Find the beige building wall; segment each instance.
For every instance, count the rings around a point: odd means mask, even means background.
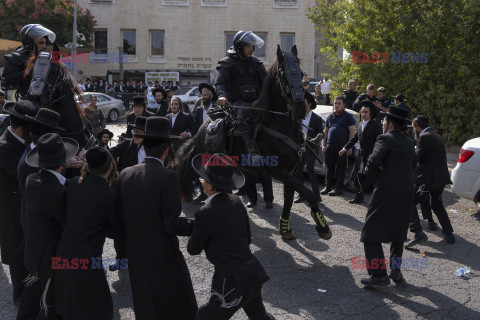
[[[97,21],[96,30],[107,30],[108,51],[110,63],[92,63],[92,55],[90,55],[90,63],[78,63],[77,68],[84,77],[106,77],[107,73],[118,72],[119,68],[118,59],[110,59],[119,52],[118,47],[122,45],[122,37],[121,30],[127,29],[136,30],[136,56],[124,63],[125,81],[132,77],[131,71],[138,70],[137,74],[147,71],[179,71],[183,74],[193,75],[199,72],[211,81],[215,79],[217,62],[226,55],[225,33],[241,30],[250,30],[257,32],[267,33],[266,50],[266,57],[262,59],[267,66],[274,62],[276,50],[282,33],[291,33],[295,35],[295,40],[302,63],[302,69],[310,75],[314,75],[315,45],[315,29],[312,23],[306,16],[307,8],[313,5],[314,0],[305,0],[291,1],[293,5],[286,4],[278,5],[278,1],[270,0],[226,0],[226,6],[206,6],[207,0],[170,1],[166,0],[122,0],[104,1],[79,0],[81,7],[90,10]],[[150,30],[165,30],[165,49],[163,59],[154,59],[150,54]]]

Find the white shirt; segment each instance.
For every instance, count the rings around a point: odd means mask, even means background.
[[[33,150],[36,146],[33,142],[32,142],[31,141],[30,148],[31,149]]]
[[[17,135],[12,131],[10,126],[7,128],[14,137],[23,144],[25,144],[25,140]]]
[[[203,122],[205,122],[208,118],[209,120],[209,116],[208,113],[207,113],[210,107],[212,107],[212,104],[210,104],[210,105],[206,110],[204,106],[203,108]]]
[[[425,128],[419,135],[420,136],[425,133],[426,129],[427,130],[431,128],[429,127]]]
[[[146,156],[144,146],[142,145],[138,151],[138,163],[142,163],[144,160]]]
[[[370,120],[369,118],[369,120],[362,122],[362,132],[363,132],[366,125]]]
[[[146,156],[145,159],[147,158],[152,159],[159,161],[162,165],[163,167],[164,165],[164,163],[159,159],[154,157],[148,156]]]
[[[307,116],[306,116],[304,120],[302,120],[302,124],[308,127],[309,125],[309,123],[311,119],[312,112],[311,110]],[[302,126],[302,131],[306,134],[307,134],[308,130],[306,127]]]
[[[171,118],[172,125],[172,129],[173,129],[176,118],[180,112],[180,111],[175,114],[172,114],[172,120]]]
[[[217,192],[219,193],[216,193],[208,197],[204,202],[205,206],[206,205],[211,202],[213,198],[217,195],[221,193],[222,192]]]
[[[329,80],[327,81],[323,81],[323,83],[321,85],[321,90],[322,94],[329,94],[331,86],[331,82],[333,81]]]
[[[48,169],[45,169],[49,172],[56,176],[61,184],[64,185],[66,181],[66,178],[62,175],[56,171]]]

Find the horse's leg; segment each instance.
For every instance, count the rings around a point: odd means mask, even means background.
[[[277,178],[279,178],[286,186],[287,184],[296,191],[310,204],[311,210],[311,215],[316,225],[316,231],[320,238],[327,240],[331,238],[332,234],[327,222],[318,205],[315,194],[311,190],[304,186],[303,181],[294,176],[293,176],[283,171],[282,170],[280,178],[277,174]],[[292,201],[293,199],[293,192],[292,194]]]
[[[283,240],[290,240],[295,239],[295,235],[292,230],[290,226],[290,214],[294,196],[294,189],[290,186],[284,182],[284,200],[282,214],[280,218],[279,227],[279,231],[281,235]]]

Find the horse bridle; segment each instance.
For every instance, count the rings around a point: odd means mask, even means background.
[[[294,106],[300,102],[304,100],[303,90],[300,85],[302,77],[301,71],[298,67],[298,59],[292,54],[288,53],[284,55],[284,61],[280,63],[277,68],[277,80],[280,88],[282,92],[282,96],[286,99],[287,103],[287,107],[289,115],[296,121],[298,121],[297,116],[295,113]],[[295,86],[296,83],[300,87],[292,90],[291,88]]]

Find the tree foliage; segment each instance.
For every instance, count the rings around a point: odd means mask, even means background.
[[[73,36],[73,26],[74,4],[74,0],[0,0],[0,36],[5,39],[21,41],[19,32],[24,25],[34,23],[39,23],[56,33],[56,44],[63,46],[67,43],[72,42]],[[93,16],[89,10],[85,10],[78,6],[77,9],[77,26],[78,32],[85,35],[86,41],[78,43],[85,45],[91,44],[93,33],[93,28],[96,23]]]
[[[308,16],[325,35],[321,42],[321,51],[332,59],[332,67],[338,68],[339,74],[334,80],[334,92],[339,93],[346,88],[349,79],[355,79],[361,91],[369,83],[385,87],[390,95],[401,92],[405,94],[413,115],[426,114],[431,120],[431,125],[441,133],[446,141],[452,143],[462,143],[466,140],[480,135],[480,96],[478,92],[480,61],[478,54],[480,50],[480,0],[317,0],[315,6],[309,9]],[[343,59],[337,55],[338,48],[343,48],[348,53],[356,51],[367,53],[389,53],[388,63],[353,63],[351,57]],[[428,53],[428,63],[392,63],[392,51],[407,53]]]

